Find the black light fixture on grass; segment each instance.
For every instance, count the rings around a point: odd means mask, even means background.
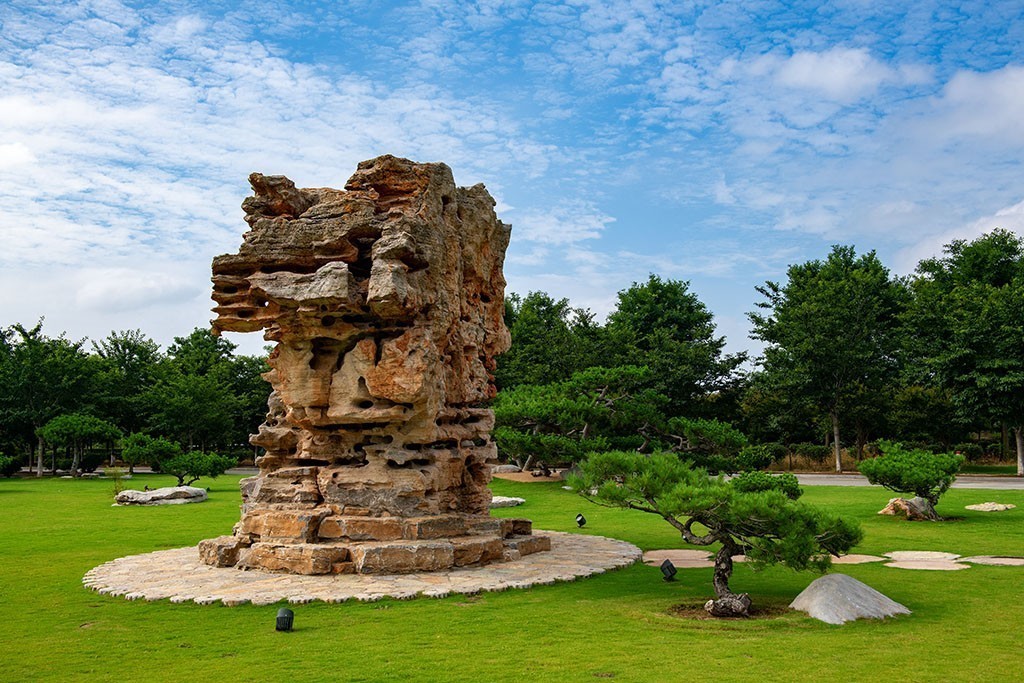
[[[276,618],[276,630],[278,631],[291,632],[293,626],[294,614],[292,610],[286,608],[282,608],[278,610]]]
[[[583,514],[579,513],[576,517],[576,522],[579,528],[584,527],[587,521]]]
[[[660,569],[663,575],[663,579],[666,581],[674,581],[677,570],[673,563],[669,559],[665,559],[660,566]]]

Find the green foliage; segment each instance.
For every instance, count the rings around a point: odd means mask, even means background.
[[[83,449],[97,442],[112,442],[120,438],[120,431],[115,425],[94,416],[75,413],[55,417],[38,430],[40,435],[51,445]]]
[[[833,451],[828,447],[820,444],[806,443],[798,443],[791,446],[792,453],[806,458],[817,463],[824,463]]]
[[[175,456],[167,460],[161,462],[161,472],[177,477],[177,486],[190,485],[202,477],[216,478],[235,465],[237,461],[233,458],[212,453],[206,453],[199,451],[190,451]]]
[[[816,407],[819,415],[828,417],[837,436],[835,450],[836,468],[840,469],[838,435],[843,418],[852,418],[851,411],[882,392],[894,374],[896,353],[901,341],[899,319],[905,301],[905,289],[901,282],[892,279],[873,251],[857,257],[852,247],[836,245],[826,259],[790,266],[787,272],[788,282],[783,285],[770,281],[757,289],[766,299],[756,305],[765,312],[748,314],[753,325],[752,336],[767,343],[763,362],[764,372],[773,378],[768,385],[789,387],[794,395]],[[865,422],[880,415],[865,412],[858,416],[862,423],[859,430],[866,435],[871,426]]]
[[[911,349],[919,359],[920,374],[939,383],[950,392],[952,404],[963,422],[976,425],[1002,422],[1020,432],[1024,427],[1024,240],[1007,230],[996,230],[969,243],[959,239],[946,246],[944,258],[922,261],[912,284],[912,304],[907,315],[907,325],[917,332],[911,338]],[[1024,475],[1024,439],[1018,438],[1018,474]]]
[[[736,457],[736,465],[737,471],[743,472],[761,470],[772,464],[777,459],[772,449],[765,445],[749,445],[740,449]]]
[[[758,471],[747,471],[736,475],[729,480],[730,485],[739,491],[749,493],[772,490],[780,491],[792,500],[796,500],[802,496],[803,492],[795,475],[788,473],[774,474]]]
[[[935,506],[940,496],[947,491],[955,479],[965,460],[962,455],[948,454],[936,454],[920,449],[907,449],[898,443],[883,441],[879,443],[883,455],[861,462],[859,468],[860,472],[866,476],[870,483],[880,485],[899,493],[910,493],[928,500]]]
[[[121,459],[129,465],[131,472],[136,465],[145,464],[155,465],[159,470],[160,463],[182,454],[181,446],[176,443],[160,437],[153,437],[139,432],[130,434],[122,440]]]
[[[587,453],[615,448],[634,448],[640,451],[669,450],[709,470],[731,472],[741,469],[736,457],[747,441],[744,435],[730,425],[716,420],[674,417],[666,419],[663,411],[669,399],[649,388],[652,373],[646,367],[620,366],[613,368],[594,367],[574,374],[569,380],[540,386],[526,385],[502,391],[494,403],[497,428],[494,433],[500,452],[523,465],[530,456],[551,465],[574,463]]]
[[[667,398],[668,415],[708,416],[708,396],[729,393],[737,380],[736,371],[746,358],[745,354],[723,355],[725,339],[714,334],[716,330],[712,314],[693,292],[689,291],[689,282],[666,280],[652,274],[645,283],[636,283],[619,293],[617,307],[608,318],[607,331],[615,346],[616,364],[637,363],[638,359],[651,370],[654,381],[650,387]]]
[[[21,464],[19,459],[11,456],[0,455],[0,476],[11,478],[20,471]]]
[[[726,555],[745,554],[756,567],[779,563],[797,570],[812,569],[822,571],[830,567],[830,554],[845,553],[861,540],[861,532],[856,525],[824,511],[803,504],[792,499],[792,478],[768,482],[754,474],[741,476],[737,486],[692,467],[672,453],[643,454],[624,452],[593,453],[581,466],[580,476],[571,478],[570,483],[577,492],[601,504],[638,510],[660,516],[679,530],[687,541],[701,545],[711,542],[721,542]],[[694,531],[693,524],[701,524],[707,533],[702,536]]]
[[[967,442],[965,443],[956,444],[952,450],[957,453],[962,454],[968,462],[975,462],[981,459],[985,454],[985,450],[980,444]]]
[[[512,339],[512,347],[499,358],[496,376],[496,384],[503,389],[527,385],[540,385],[565,380],[585,368],[602,364],[607,343],[604,329],[595,323],[593,316],[589,311],[571,307],[567,299],[555,300],[543,292],[531,292],[524,299],[513,293],[506,300],[506,320]]]

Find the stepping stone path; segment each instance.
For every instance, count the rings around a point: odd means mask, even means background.
[[[215,567],[201,563],[196,546],[120,558],[91,569],[83,578],[83,585],[104,595],[121,596],[129,600],[169,600],[174,603],[189,602],[208,604],[219,602],[229,606],[248,603],[264,605],[285,600],[297,604],[320,600],[327,602],[374,601],[384,598],[445,597],[452,594],[469,594],[551,584],[598,574],[638,562],[642,553],[638,548],[624,541],[589,535],[534,530],[552,538],[552,551],[532,554],[517,561],[496,563],[481,567],[468,567],[445,571],[395,575],[363,575],[349,574],[310,576],[277,573],[261,570],[244,571],[231,567]]]
[[[960,562],[966,562],[974,564],[996,566],[1024,566],[1024,557],[987,556],[972,556],[970,557],[961,558]]]
[[[951,553],[928,551],[896,551],[885,554],[892,560],[884,566],[905,569],[911,569],[941,571],[950,571],[966,569],[970,566],[956,561],[961,556]]]
[[[1024,557],[1002,556],[981,556],[963,557],[952,553],[929,551],[892,551],[883,557],[871,555],[853,554],[831,559],[834,565],[849,565],[879,562],[887,562],[884,566],[903,569],[946,571],[966,569],[972,564],[995,566],[1024,566]],[[659,566],[667,558],[678,568],[708,568],[714,566],[712,553],[703,550],[683,549],[664,549],[649,551],[643,554],[643,563],[650,566]],[[740,555],[733,558],[736,563],[747,562],[746,556]]]

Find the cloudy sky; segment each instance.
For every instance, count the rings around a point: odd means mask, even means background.
[[[514,227],[505,270],[512,292],[543,290],[604,315],[613,307],[616,292],[652,273],[687,281],[712,310],[733,351],[751,347],[745,314],[757,300],[754,285],[783,277],[787,264],[824,256],[836,242],[877,251],[894,272],[905,273],[953,238],[971,238],[997,226],[1024,232],[1024,5],[1018,0],[895,3],[854,0],[829,2],[481,1],[336,2],[227,1],[4,0],[0,16],[0,326],[44,318],[48,333],[100,339],[113,329],[140,328],[163,344],[209,320],[209,267],[212,256],[236,250],[245,227],[240,209],[250,171],[287,175],[300,186],[342,186],[359,161],[385,153],[450,164],[460,185],[484,182],[498,201],[499,216]],[[259,336],[233,337],[246,352],[261,349]]]

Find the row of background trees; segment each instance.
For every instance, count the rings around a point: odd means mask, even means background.
[[[715,471],[743,469],[796,452],[842,464],[843,448],[859,460],[875,439],[886,438],[974,456],[987,452],[1005,453],[1010,433],[1015,437],[1019,474],[1024,470],[1024,247],[1014,233],[999,230],[972,241],[947,244],[943,257],[922,261],[911,278],[894,277],[873,252],[857,255],[853,247],[837,246],[823,259],[790,266],[784,282],[767,282],[756,290],[763,296],[751,318],[754,336],[767,345],[761,358],[726,353],[710,312],[685,283],[654,276],[619,293],[616,307],[603,325],[588,311],[538,292],[506,299],[506,319],[514,341],[511,350],[499,359],[496,439],[504,455],[520,462],[569,463],[594,450],[671,450]],[[268,386],[259,375],[267,369],[264,358],[234,354],[234,345],[199,328],[164,350],[139,331],[116,332],[92,344],[44,334],[41,322],[30,329],[18,324],[0,331],[0,452],[34,459],[37,469],[97,444],[113,450],[120,435],[139,433],[169,439],[188,449],[242,450],[264,416]],[[45,425],[66,414],[76,426],[102,422],[115,430],[96,429],[90,443],[47,444]]]
[[[1024,245],[1017,235],[1000,229],[970,242],[956,241],[946,246],[942,257],[922,261],[911,277],[894,277],[873,252],[857,255],[853,247],[836,246],[825,258],[791,266],[784,282],[768,282],[756,289],[762,297],[751,317],[752,335],[766,344],[761,358],[724,354],[724,338],[716,336],[712,315],[684,283],[654,276],[619,293],[617,306],[603,326],[591,314],[540,292],[508,299],[506,316],[512,333],[513,347],[498,365],[498,445],[511,456],[574,460],[585,452],[609,447],[689,451],[708,457],[735,454],[750,444],[772,445],[772,458],[800,449],[818,458],[831,456],[839,470],[844,450],[857,461],[870,451],[871,442],[883,438],[924,446],[936,451],[963,450],[968,457],[1007,453],[1010,434],[1015,440],[1019,475],[1024,471]]]
[[[165,350],[138,330],[114,332],[99,342],[73,341],[63,334],[53,337],[45,335],[42,321],[31,327],[16,324],[0,332],[0,453],[34,465],[39,475],[46,466],[53,468],[70,460],[75,473],[89,454],[95,463],[98,449],[112,455],[126,436],[138,433],[164,438],[189,451],[219,450],[240,455],[246,453],[248,434],[253,433],[266,412],[268,387],[260,375],[269,369],[262,357],[235,355],[235,345],[200,328],[176,340]]]

